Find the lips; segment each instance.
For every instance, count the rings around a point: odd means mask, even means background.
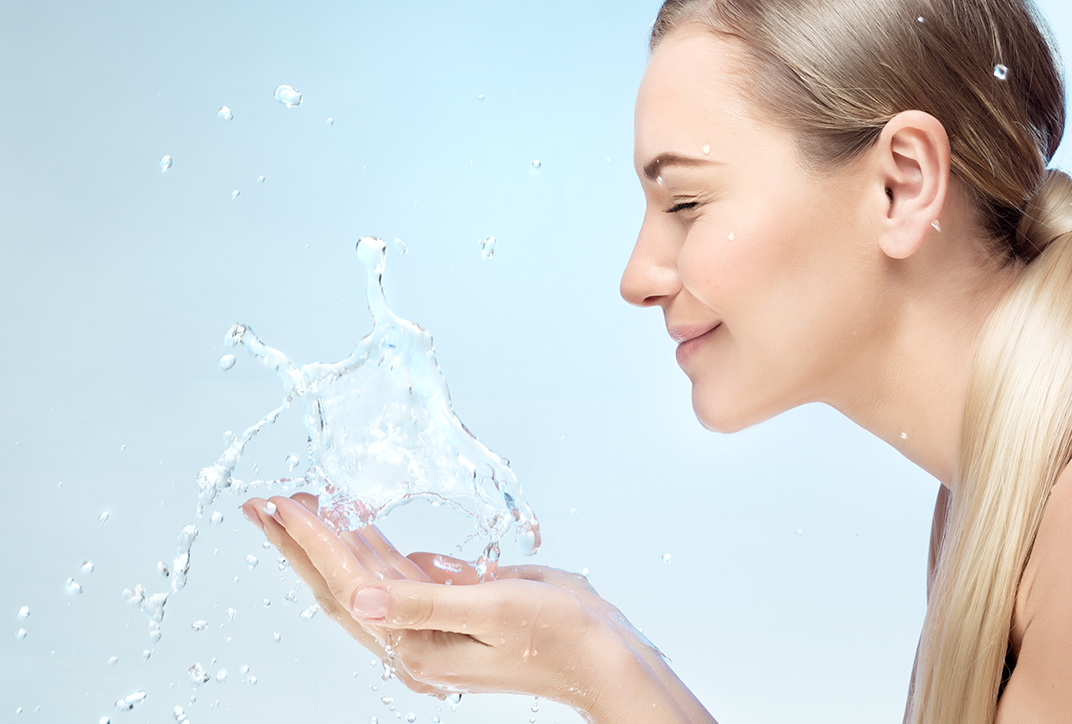
[[[713,326],[705,325],[697,325],[669,328],[670,337],[679,343],[676,353],[676,357],[679,365],[683,366],[699,349],[721,326],[721,322]]]

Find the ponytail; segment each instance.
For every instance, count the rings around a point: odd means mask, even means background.
[[[976,724],[994,719],[1018,586],[1040,524],[1049,493],[1072,456],[1072,177],[1051,169],[1017,226],[1017,238],[1036,255],[993,313],[981,337],[972,368],[961,431],[961,439],[947,529],[940,549],[938,569],[924,624],[908,721],[914,724]]]

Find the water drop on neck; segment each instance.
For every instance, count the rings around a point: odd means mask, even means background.
[[[274,98],[288,108],[292,108],[301,104],[302,100],[302,94],[294,88],[288,85],[280,85],[274,90]]]
[[[219,119],[225,121],[229,121],[233,120],[233,112],[226,106],[224,106],[219,109],[218,114]]]

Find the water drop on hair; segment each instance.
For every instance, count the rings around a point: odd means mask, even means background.
[[[921,16],[919,16],[918,18],[917,16],[917,21],[922,24],[925,23],[925,19]]]
[[[997,64],[994,68],[993,73],[994,77],[998,79],[1003,81],[1007,79],[1008,71],[1008,67],[1002,64]]]
[[[226,106],[224,106],[219,109],[218,113],[218,117],[222,120],[229,121],[233,120],[233,112]]]
[[[161,172],[165,172],[172,167],[173,164],[171,155],[166,155],[161,158],[160,165]]]
[[[274,94],[275,99],[284,105],[288,108],[292,108],[301,104],[302,100],[302,94],[294,88],[288,85],[280,85],[275,89]]]

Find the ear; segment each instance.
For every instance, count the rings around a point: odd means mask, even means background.
[[[930,235],[940,233],[931,225],[940,219],[948,191],[951,155],[948,137],[942,124],[934,117],[920,111],[906,111],[897,115],[887,123],[873,149],[875,171],[887,198],[885,214],[878,224],[880,249],[891,259],[904,259],[916,252]]]

